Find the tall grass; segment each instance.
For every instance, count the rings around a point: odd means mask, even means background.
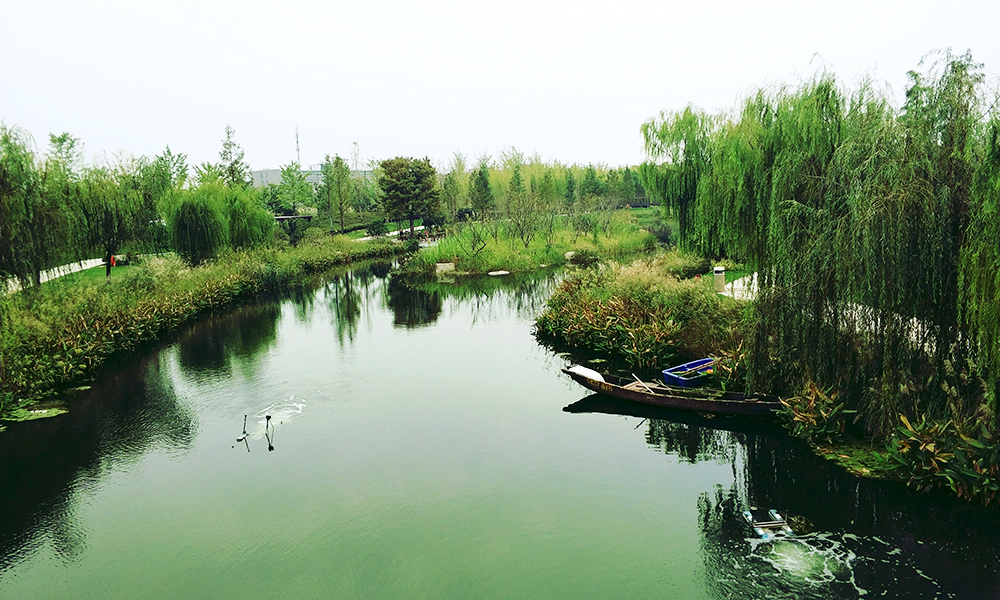
[[[699,262],[675,251],[655,258],[638,260],[628,265],[611,263],[596,269],[581,270],[565,280],[549,300],[546,311],[536,320],[536,332],[544,339],[558,340],[572,347],[581,347],[625,360],[630,365],[642,368],[664,368],[676,360],[736,352],[742,338],[740,331],[741,309],[737,303],[719,297],[704,278],[679,279],[676,273],[690,270],[686,265]]]
[[[458,224],[451,227],[447,236],[433,246],[423,250],[407,262],[406,269],[413,272],[434,273],[436,263],[453,263],[457,271],[470,274],[481,274],[498,270],[524,272],[537,269],[542,265],[563,265],[566,252],[591,252],[607,259],[624,259],[652,252],[657,246],[655,238],[636,224],[626,211],[608,212],[595,220],[586,235],[580,235],[573,230],[565,217],[556,218],[551,224],[551,229],[537,236],[525,247],[513,233],[506,231],[503,222],[488,224],[475,222]],[[490,233],[490,227],[497,227],[500,233],[495,236]]]

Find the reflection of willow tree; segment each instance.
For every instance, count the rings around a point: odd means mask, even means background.
[[[330,310],[334,317],[334,323],[339,344],[343,348],[345,337],[352,343],[356,334],[361,311],[361,290],[367,290],[368,284],[362,277],[351,271],[342,275],[336,276],[327,281],[324,291],[329,304]]]
[[[178,403],[168,375],[155,358],[120,370],[111,365],[88,392],[75,399],[71,411],[58,417],[10,425],[0,438],[0,541],[0,575],[48,542],[57,556],[66,561],[77,559],[86,548],[83,532],[77,528],[73,507],[78,504],[76,491],[93,489],[93,484],[114,469],[136,461],[153,448],[189,449],[197,429],[194,415]]]
[[[737,445],[733,437],[735,433],[657,419],[651,419],[648,424],[646,440],[649,445],[659,447],[666,453],[675,454],[691,463],[706,459],[722,462],[731,462],[735,460],[734,452]]]
[[[290,299],[293,307],[296,322],[301,323],[307,323],[313,311],[316,295],[312,290],[308,289],[298,288],[292,291]]]
[[[985,511],[944,495],[917,495],[898,483],[855,478],[812,453],[801,441],[780,433],[776,425],[748,419],[706,418],[695,414],[630,403],[595,394],[563,408],[564,412],[621,414],[649,419],[645,439],[651,446],[692,463],[707,461],[731,465],[735,481],[729,486],[718,485],[702,493],[697,502],[704,578],[710,598],[786,598],[858,598],[860,588],[897,597],[947,597],[945,590],[1000,590],[1000,553],[995,547],[995,533],[1000,527],[1000,513]],[[787,517],[802,517],[813,524],[817,534],[790,541],[755,543],[741,512],[751,507],[776,509]]]
[[[333,317],[339,344],[343,348],[345,337],[353,343],[356,334],[362,310],[369,310],[375,303],[376,286],[372,285],[375,280],[388,278],[394,263],[387,261],[373,261],[352,266],[348,269],[330,274],[324,290]]]
[[[387,294],[387,305],[394,313],[394,325],[409,328],[417,327],[434,323],[440,315],[442,308],[442,297],[437,291],[428,291],[412,286],[402,277],[393,275],[389,277],[386,288]]]
[[[717,485],[701,494],[697,502],[702,570],[709,597],[753,599],[858,598],[858,587],[896,597],[947,597],[943,590],[1000,590],[1000,553],[995,546],[996,531],[1000,529],[1000,513],[980,509],[946,495],[917,495],[899,483],[856,478],[816,455],[800,441],[781,433],[776,425],[749,419],[707,418],[688,412],[645,406],[594,394],[563,408],[565,412],[621,414],[648,419],[645,439],[652,447],[692,463],[711,462],[732,465],[733,485]],[[787,517],[803,517],[814,524],[817,534],[790,541],[756,543],[741,513],[751,507],[776,509]]]
[[[185,332],[179,341],[179,358],[181,367],[189,374],[204,374],[210,376],[229,375],[234,361],[246,372],[252,372],[261,353],[275,344],[277,332],[277,322],[280,316],[280,307],[275,301],[241,307],[224,315],[213,315]]]

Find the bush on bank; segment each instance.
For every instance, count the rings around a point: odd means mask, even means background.
[[[566,279],[549,300],[546,310],[536,321],[536,333],[541,337],[560,341],[572,347],[580,347],[625,360],[631,365],[642,368],[664,368],[676,360],[723,354],[736,355],[742,338],[740,326],[742,311],[740,303],[718,297],[706,279],[697,278],[681,279],[675,274],[686,272],[702,260],[674,251],[654,258],[638,260],[628,265],[610,263],[595,269],[580,270]]]

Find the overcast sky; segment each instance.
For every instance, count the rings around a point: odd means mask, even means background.
[[[994,82],[1000,69],[1000,1],[853,1],[831,2],[729,0],[676,2],[669,0],[476,2],[472,0],[365,1],[61,0],[0,0],[0,122],[28,130],[43,151],[50,133],[68,132],[83,140],[88,163],[123,152],[152,156],[166,148],[187,154],[190,164],[217,160],[226,124],[231,125],[252,169],[273,168],[296,160],[294,130],[298,126],[302,165],[318,164],[326,154],[348,156],[355,141],[365,159],[428,155],[440,167],[458,150],[470,158],[499,154],[510,145],[551,162],[637,164],[644,158],[639,125],[663,110],[679,110],[689,103],[710,111],[728,110],[756,87],[798,82],[825,67],[849,87],[866,73],[888,84],[899,105],[907,75],[929,51],[951,47],[959,55],[969,48]]]

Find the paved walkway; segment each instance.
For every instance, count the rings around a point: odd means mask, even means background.
[[[405,229],[388,232],[383,236],[377,236],[380,237],[391,237],[398,236],[401,231],[405,232],[409,232],[409,228],[405,228]],[[354,241],[368,241],[376,238],[372,236],[367,236],[360,238],[358,238]],[[424,226],[414,226],[414,232],[423,230]]]
[[[42,283],[68,274],[96,267],[104,264],[103,259],[97,258],[69,264],[47,270],[42,273],[40,278]],[[17,280],[8,282],[6,295],[20,290],[22,288]]]
[[[752,300],[756,296],[757,290],[757,273],[752,274],[733,281],[725,285],[725,291],[721,293],[739,300]]]

